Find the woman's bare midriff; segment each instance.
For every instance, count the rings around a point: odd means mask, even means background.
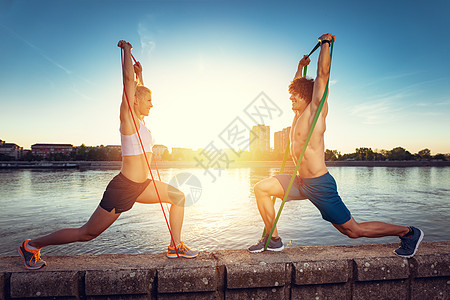
[[[143,182],[147,180],[149,173],[149,169],[146,162],[145,158],[143,154],[139,155],[127,156],[122,156],[122,164],[121,173],[127,178],[132,181],[137,182]],[[151,165],[152,153],[146,153],[149,164]]]

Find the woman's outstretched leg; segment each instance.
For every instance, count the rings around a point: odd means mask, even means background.
[[[113,224],[120,215],[115,213],[114,209],[110,212],[98,206],[86,224],[79,228],[67,228],[59,230],[48,235],[31,240],[28,244],[33,247],[40,248],[50,245],[57,245],[75,242],[82,242],[91,240],[95,238]]]
[[[68,228],[62,229],[42,237],[36,239],[24,241],[19,247],[18,251],[24,260],[25,266],[29,269],[38,269],[46,265],[45,261],[40,259],[40,248],[50,245],[55,245],[66,244],[74,242],[91,240],[99,235],[109,227],[121,215],[115,213],[114,209],[110,212],[98,206],[86,224],[79,228]]]

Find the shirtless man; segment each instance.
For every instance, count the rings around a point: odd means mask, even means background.
[[[326,129],[326,117],[328,113],[328,105],[326,99],[323,106],[301,163],[300,168],[286,201],[309,199],[320,211],[324,219],[332,224],[337,230],[351,238],[367,237],[372,238],[387,236],[398,236],[401,241],[401,246],[393,252],[398,255],[404,257],[411,257],[415,254],[424,234],[420,229],[413,227],[400,226],[377,221],[364,222],[358,223],[354,219],[338,194],[335,180],[329,173],[325,164],[324,151],[324,133]],[[318,63],[316,80],[302,78],[302,69],[310,63],[310,59],[305,56],[299,63],[297,72],[289,88],[292,104],[292,109],[295,113],[290,134],[290,153],[294,162],[297,163],[326,87],[328,80],[331,60],[330,53],[330,45],[334,35],[329,33],[320,36],[321,46]],[[265,225],[266,231],[271,231],[275,217],[275,212],[271,196],[283,199],[292,176],[291,174],[283,174],[262,180],[255,185],[254,190],[258,208]],[[276,227],[267,249],[275,252],[285,249]],[[252,253],[264,251],[264,247],[268,238],[268,233],[259,241],[248,249]]]

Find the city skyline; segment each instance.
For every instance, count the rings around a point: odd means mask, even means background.
[[[264,120],[264,124],[277,132],[291,125],[293,116],[287,88],[295,73],[299,59],[313,48],[321,34],[330,32],[336,35],[331,71],[325,147],[348,153],[359,147],[388,150],[400,145],[415,153],[427,147],[434,153],[450,153],[450,102],[448,80],[450,40],[443,38],[449,25],[450,2],[436,1],[426,6],[422,1],[368,3],[364,2],[342,3],[327,1],[309,4],[307,9],[298,1],[247,1],[110,1],[25,1],[3,1],[0,5],[0,36],[4,45],[0,59],[0,126],[2,139],[16,143],[28,148],[36,141],[43,143],[71,143],[77,145],[120,145],[118,114],[122,90],[119,40],[124,39],[132,43],[134,56],[142,62],[144,82],[153,92],[153,107],[145,121],[159,144],[197,149],[208,147],[213,140],[217,148],[226,148],[223,132],[232,124],[241,124],[250,128],[259,123],[248,117],[248,107],[263,92],[277,107],[276,113]],[[318,51],[311,56],[308,77],[315,77]],[[323,12],[325,16],[318,18],[316,12]]]
[[[284,153],[289,139],[289,134],[290,126],[282,129],[282,130],[273,132],[272,139],[270,133],[270,126],[266,126],[260,124],[253,127],[249,135],[249,145],[248,149],[224,148],[217,148],[214,150],[231,151],[247,151],[249,152],[264,151],[279,153]],[[84,145],[86,148],[107,147],[116,147],[121,148],[120,144],[114,145],[86,145],[84,144],[76,145],[69,143],[35,143],[30,146],[30,148],[25,148],[18,144],[11,141],[7,141],[0,139],[0,148],[5,144],[13,144],[19,147],[23,151],[28,151],[32,150],[32,146],[41,145],[54,145],[65,146],[69,145],[74,148],[78,148]],[[164,148],[168,150],[170,154],[174,153],[173,148],[177,151],[186,150],[192,152],[200,152],[206,148],[198,147],[200,148],[192,148],[186,147],[165,145],[156,143],[153,147]],[[350,152],[344,152],[339,149],[331,149],[326,147],[326,150],[336,151],[343,154],[353,153],[353,152],[360,148],[369,148],[378,153],[391,150],[397,147],[405,148],[401,145],[397,145],[391,149],[382,149],[371,147],[360,146],[354,149]],[[431,152],[432,155],[441,154],[450,155],[450,152]],[[411,151],[411,153],[418,153],[420,150],[429,149],[429,147],[424,146],[417,151]],[[272,140],[274,146],[271,148]],[[156,151],[161,155],[160,151]]]

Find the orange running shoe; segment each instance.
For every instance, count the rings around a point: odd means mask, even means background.
[[[45,266],[46,262],[40,259],[40,249],[31,249],[27,248],[28,242],[29,244],[30,239],[27,239],[19,246],[18,251],[24,260],[24,263],[27,269],[39,269]]]
[[[199,252],[200,251],[192,250],[188,247],[181,241],[182,242],[178,245],[177,245],[176,249],[180,257],[189,258],[194,258],[198,256]],[[174,247],[173,247],[169,245],[168,248],[167,257],[170,258],[177,258],[177,254]]]

